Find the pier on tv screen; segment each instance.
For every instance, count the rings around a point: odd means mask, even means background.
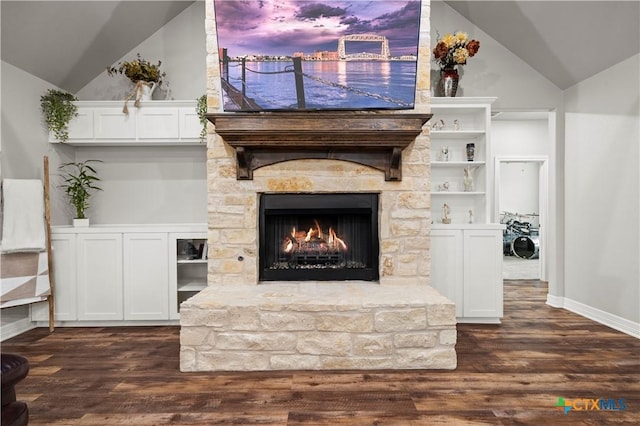
[[[348,1],[326,0],[214,0],[223,94],[225,111],[330,110],[410,109],[414,108],[421,0],[354,0]]]

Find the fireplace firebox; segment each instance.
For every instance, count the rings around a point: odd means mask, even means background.
[[[260,194],[259,237],[259,281],[339,281],[354,280],[375,281],[379,280],[378,193],[338,193],[322,194],[289,193],[285,194]]]

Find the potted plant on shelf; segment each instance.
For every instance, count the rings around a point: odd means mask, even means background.
[[[160,71],[161,61],[154,64],[142,58],[139,52],[133,61],[122,61],[115,65],[107,68],[107,72],[109,76],[120,74],[128,77],[135,87],[125,100],[124,113],[128,113],[127,101],[135,97],[134,106],[140,107],[140,100],[151,100],[152,94],[156,87],[162,84],[163,79],[167,74]]]
[[[101,180],[97,175],[97,171],[88,163],[95,162],[101,162],[101,160],[87,160],[82,162],[74,162],[62,164],[59,168],[62,172],[61,176],[64,183],[58,186],[65,189],[65,193],[69,198],[70,202],[76,211],[76,216],[73,220],[73,225],[77,227],[80,226],[89,226],[89,220],[85,215],[85,210],[90,207],[89,200],[94,190],[103,190],[94,184]]]
[[[44,120],[46,124],[48,131],[52,132],[56,139],[63,143],[67,141],[69,137],[69,131],[68,126],[71,120],[78,115],[77,106],[74,102],[78,100],[75,96],[70,93],[53,89],[49,89],[45,94],[41,96],[41,108]]]

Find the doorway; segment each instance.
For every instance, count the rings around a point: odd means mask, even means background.
[[[494,210],[497,214],[496,220],[505,225],[503,241],[503,252],[504,256],[503,273],[504,279],[546,280],[545,250],[546,238],[546,227],[548,211],[548,158],[544,156],[526,156],[522,157],[510,156],[508,157],[496,157],[494,169],[495,177],[495,206]]]

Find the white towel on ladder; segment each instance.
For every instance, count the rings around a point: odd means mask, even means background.
[[[4,179],[3,184],[4,209],[3,216],[3,231],[0,249],[3,252],[36,251],[43,251],[46,247],[46,239],[44,217],[44,189],[41,181],[32,179]]]

